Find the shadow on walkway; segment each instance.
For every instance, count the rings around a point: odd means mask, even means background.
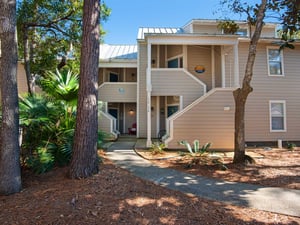
[[[143,179],[149,180],[161,186],[186,193],[193,194],[200,197],[212,200],[224,202],[230,204],[244,206],[277,213],[300,217],[300,190],[268,187],[243,183],[229,182],[221,180],[207,178],[193,175],[174,170],[155,166],[149,161],[138,156],[133,149],[136,143],[134,139],[130,140],[121,139],[112,144],[108,149],[107,155],[117,165],[130,171],[135,175]]]

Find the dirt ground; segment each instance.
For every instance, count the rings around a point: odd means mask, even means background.
[[[193,224],[276,224],[300,224],[300,218],[283,215],[247,208],[234,206],[199,198],[163,188],[152,183],[138,178],[126,171],[115,166],[104,157],[104,161],[100,166],[100,173],[88,179],[76,180],[71,180],[66,177],[68,168],[57,168],[47,174],[35,175],[27,172],[23,172],[23,189],[21,193],[9,196],[0,196],[0,224],[58,224],[82,225],[93,224],[125,224],[154,225],[165,224],[169,225],[176,224],[182,225]],[[224,158],[228,168],[225,172],[211,165],[195,165],[188,169],[185,168],[187,158],[177,158],[178,154],[173,152],[162,155],[152,155],[144,152],[144,156],[155,158],[167,158],[172,155],[174,158],[152,161],[157,164],[164,167],[170,167],[192,173],[229,180],[256,183],[268,186],[276,186],[299,189],[300,185],[300,151],[272,150],[268,151],[256,150],[255,155],[256,164],[236,167],[230,164],[230,156]]]

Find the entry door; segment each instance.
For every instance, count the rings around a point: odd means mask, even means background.
[[[109,114],[113,116],[115,119],[116,117],[116,129],[119,130],[119,126],[118,115],[118,109],[114,108],[109,108],[108,110]]]

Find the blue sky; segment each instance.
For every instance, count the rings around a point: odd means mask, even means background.
[[[112,12],[107,22],[104,23],[104,29],[107,33],[103,41],[108,44],[136,44],[136,39],[139,27],[180,27],[186,24],[192,19],[219,19],[224,18],[224,14],[222,14],[219,4],[220,0],[105,0],[106,5],[111,8]],[[242,19],[237,15],[231,15],[230,19]],[[256,0],[251,0],[247,2],[252,2]]]

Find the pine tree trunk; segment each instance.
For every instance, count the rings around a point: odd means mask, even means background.
[[[70,171],[70,178],[85,178],[97,173],[99,172],[97,152],[97,143],[98,121],[98,109],[97,105],[98,99],[98,74],[99,52],[99,27],[100,5],[99,0],[84,0],[83,23],[83,34],[80,67],[80,80],[78,101],[77,110],[76,126],[74,140],[72,157]]]
[[[16,1],[10,1],[0,0],[0,28],[1,50],[0,73],[1,95],[2,114],[1,129],[0,163],[0,194],[6,195],[15,193],[21,190],[20,154],[19,141],[18,99],[17,80],[17,52],[16,27]]]

